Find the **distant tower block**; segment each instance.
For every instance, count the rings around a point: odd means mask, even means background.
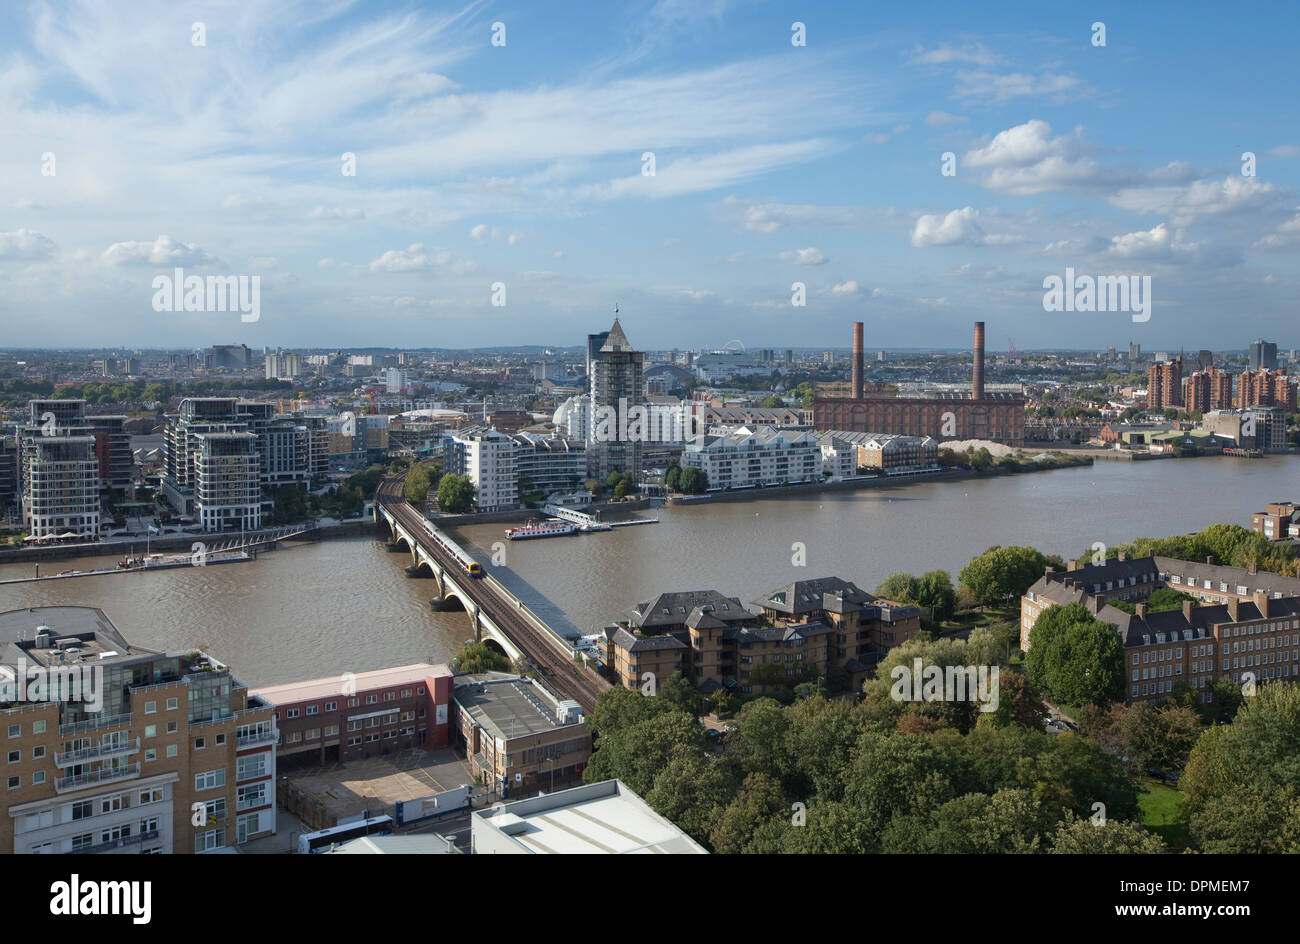
[[[853,329],[853,346],[851,384],[852,397],[856,399],[862,398],[864,391],[864,322],[855,322]]]
[[[974,327],[973,375],[972,390],[972,399],[977,401],[984,400],[984,365],[985,343],[985,323],[981,321],[976,321]]]

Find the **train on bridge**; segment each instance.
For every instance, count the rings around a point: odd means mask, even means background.
[[[485,575],[481,565],[447,536],[436,528],[427,518],[421,518],[422,526],[427,536],[431,539],[454,560],[466,574],[472,578],[481,578]]]

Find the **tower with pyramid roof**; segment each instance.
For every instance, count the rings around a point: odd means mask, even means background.
[[[589,365],[589,387],[593,420],[588,425],[588,473],[603,482],[612,471],[626,472],[637,483],[641,478],[641,439],[634,436],[637,426],[627,414],[633,406],[645,408],[644,353],[633,349],[624,332],[616,313],[614,322],[599,348],[591,354]],[[600,336],[592,335],[589,341]]]

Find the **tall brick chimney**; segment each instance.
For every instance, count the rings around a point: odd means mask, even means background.
[[[861,399],[864,394],[864,322],[855,322],[853,329],[852,375],[851,384],[851,396],[855,399]]]
[[[972,399],[978,401],[984,399],[984,362],[985,340],[985,322],[977,321],[974,326],[973,374],[972,393]]]

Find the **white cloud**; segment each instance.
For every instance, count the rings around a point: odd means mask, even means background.
[[[499,239],[501,234],[499,229],[495,227],[490,227],[485,224],[478,224],[471,229],[470,236],[477,242],[481,243],[486,241]]]
[[[1281,223],[1269,234],[1256,241],[1254,247],[1262,249],[1282,249],[1300,245],[1300,207],[1296,207],[1297,211],[1292,218]]]
[[[0,259],[20,259],[31,260],[47,258],[53,255],[57,248],[55,243],[41,233],[21,228],[12,232],[0,232]]]
[[[1266,152],[1269,156],[1283,158],[1290,158],[1300,156],[1300,146],[1294,145],[1282,145],[1272,148]]]
[[[109,265],[146,265],[163,266],[206,265],[215,261],[213,257],[199,247],[174,240],[169,235],[161,235],[152,243],[132,241],[114,243],[107,248],[100,258]]]
[[[917,219],[911,238],[912,246],[918,248],[953,245],[983,245],[988,241],[988,237],[976,221],[980,212],[972,207],[968,206],[961,209],[952,211],[942,217],[936,214],[923,215]]]
[[[820,266],[830,261],[824,254],[821,250],[814,247],[780,253],[778,257],[782,262],[803,266]]]
[[[523,237],[522,234],[513,232],[508,235],[507,240],[508,245],[513,246],[517,244]]]
[[[1257,178],[1230,174],[1222,180],[1199,180],[1184,186],[1133,188],[1123,189],[1108,199],[1113,205],[1137,213],[1166,216],[1174,226],[1186,226],[1203,217],[1262,212],[1276,209],[1283,194],[1278,188]]]
[[[443,249],[428,249],[421,243],[414,243],[404,250],[388,250],[369,264],[370,272],[397,272],[430,271],[436,269],[443,269],[459,274],[473,271],[476,267],[472,261],[460,259],[453,252]]]
[[[985,71],[963,71],[956,74],[958,85],[955,92],[959,97],[980,99],[992,102],[1000,102],[1019,97],[1045,97],[1058,101],[1081,94],[1085,89],[1081,81],[1074,76],[1050,73],[1036,75],[1025,73],[998,74]]]
[[[858,294],[858,284],[855,280],[850,280],[845,282],[834,285],[831,290],[832,294],[836,296],[849,296]]]
[[[352,209],[333,207],[317,206],[305,214],[304,218],[311,221],[357,221],[365,218],[365,212],[359,209]]]

